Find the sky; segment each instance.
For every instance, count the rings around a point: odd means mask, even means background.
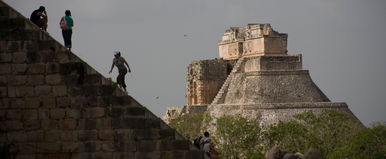
[[[240,27],[250,23],[270,23],[274,30],[283,33],[288,33],[288,54],[303,54],[303,68],[310,71],[311,77],[318,87],[334,102],[345,102],[349,105],[349,109],[366,125],[370,125],[375,122],[386,122],[386,63],[386,0],[380,0],[238,0],[88,0],[3,0],[28,18],[32,11],[44,5],[47,11],[49,20],[48,27],[49,34],[63,44],[63,38],[58,24],[66,9],[71,10],[74,21],[73,36],[73,52],[106,77],[116,78],[117,70],[112,74],[108,74],[113,58],[113,51],[120,50],[128,62],[133,72],[126,76],[129,94],[160,118],[168,106],[181,106],[186,104],[186,74],[187,66],[194,60],[200,60],[218,58],[218,48],[217,44],[225,30],[231,27]]]

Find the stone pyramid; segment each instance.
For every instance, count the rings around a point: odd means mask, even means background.
[[[2,1],[0,1],[0,158],[57,159],[126,159],[133,158],[137,159],[156,158],[174,159],[186,158],[197,159],[204,158],[204,153],[196,149],[193,145],[137,101],[124,93],[111,82],[75,55],[67,50],[48,34],[37,27],[26,18]]]
[[[312,111],[318,113],[325,109],[332,109],[348,114],[352,117],[354,121],[360,122],[349,109],[346,103],[342,102],[331,102],[312,80],[309,74],[309,71],[302,68],[302,56],[299,54],[291,55],[287,54],[287,34],[278,32],[273,29],[270,24],[249,24],[244,27],[232,27],[226,30],[218,44],[219,48],[219,59],[202,60],[194,61],[188,67],[187,76],[187,105],[182,107],[171,107],[167,109],[163,118],[167,123],[171,119],[181,115],[198,114],[206,112],[213,121],[212,128],[216,119],[224,115],[232,115],[239,114],[250,119],[255,120],[262,125],[268,125],[283,121],[294,120],[293,115],[308,111]]]

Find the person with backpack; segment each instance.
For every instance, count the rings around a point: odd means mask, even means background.
[[[60,27],[62,30],[62,34],[64,41],[65,47],[71,51],[72,45],[71,36],[72,38],[72,28],[74,25],[74,24],[73,20],[71,16],[71,12],[70,10],[66,10],[65,12],[65,16],[62,17],[60,21]]]
[[[126,61],[121,55],[120,51],[114,51],[114,57],[112,65],[110,70],[109,73],[111,73],[115,65],[118,69],[119,75],[117,77],[117,82],[119,87],[125,89],[123,90],[127,93],[125,81],[125,74],[126,76],[127,72],[131,72],[131,70],[127,62]]]
[[[39,9],[33,11],[30,16],[30,20],[36,25],[40,28],[45,31],[47,30],[47,24],[48,20],[47,13],[44,6],[40,6]]]
[[[209,134],[206,130],[206,132],[204,132],[204,137],[201,138],[200,143],[200,149],[204,151],[207,155],[210,159],[211,158],[211,154],[210,149],[211,139],[209,138]]]
[[[199,149],[200,149],[200,141],[202,137],[203,136],[200,136],[198,137],[193,140],[193,144]]]

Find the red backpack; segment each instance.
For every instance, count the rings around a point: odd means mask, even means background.
[[[60,28],[63,30],[67,30],[68,29],[67,24],[67,23],[64,16],[61,18],[59,25],[60,23]]]

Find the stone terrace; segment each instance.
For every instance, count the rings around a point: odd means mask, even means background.
[[[111,159],[136,158],[140,159],[149,158],[186,158],[199,159],[204,157],[204,153],[198,150],[179,134],[134,99],[124,93],[86,63],[67,50],[58,42],[35,26],[31,22],[5,3],[0,0],[0,158],[59,159],[86,159],[90,158]]]

